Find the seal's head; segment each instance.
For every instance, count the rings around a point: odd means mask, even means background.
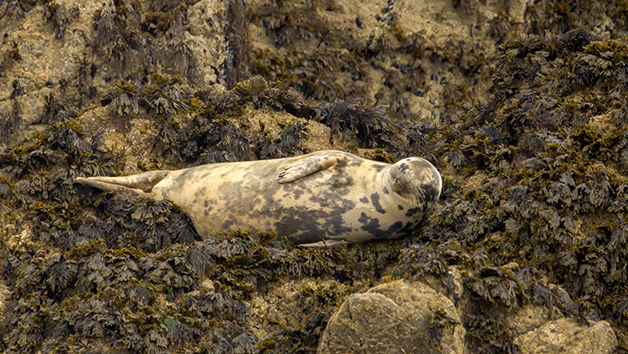
[[[434,206],[440,196],[442,188],[442,179],[440,174],[436,168],[428,161],[422,158],[416,157],[410,157],[399,161],[390,167],[390,179],[393,191],[405,198],[416,198],[417,205],[425,207],[425,212],[429,212]]]

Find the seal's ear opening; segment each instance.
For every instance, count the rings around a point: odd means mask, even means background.
[[[442,179],[440,174],[436,168],[428,161],[422,158],[414,157],[410,157],[399,161],[392,166],[390,172],[391,178],[393,182],[393,190],[397,193],[403,196],[408,197],[412,196],[416,197],[418,202],[429,204],[436,203],[442,191]]]

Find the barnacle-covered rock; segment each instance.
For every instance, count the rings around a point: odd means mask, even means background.
[[[520,353],[525,354],[529,353],[546,354],[564,353],[569,354],[583,354],[594,353],[607,354],[614,353],[618,345],[617,339],[609,323],[605,321],[601,321],[587,325],[580,324],[573,320],[567,319],[561,319],[547,323],[541,327],[520,336],[515,339],[515,343]]]
[[[321,354],[342,353],[388,353],[392,352],[423,353],[463,353],[465,349],[464,342],[465,331],[462,326],[459,314],[451,301],[423,283],[409,283],[405,281],[395,281],[374,287],[367,292],[350,295],[330,321],[321,339],[317,353]]]

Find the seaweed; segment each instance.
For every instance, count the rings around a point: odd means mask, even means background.
[[[459,325],[459,321],[447,315],[447,313],[442,308],[438,308],[434,310],[434,314],[430,321],[428,330],[431,339],[435,340],[437,343],[441,343],[443,336],[444,331],[453,332],[454,326]]]
[[[5,53],[4,53],[0,62],[0,76],[5,71],[9,69],[17,62],[22,60],[22,58],[19,49],[19,44],[17,40],[13,40],[11,43],[11,49]]]
[[[182,74],[182,76],[187,78],[190,83],[194,85],[201,86],[204,84],[203,76],[197,60],[189,46],[186,42],[180,42],[178,39],[172,42],[168,47],[170,68],[174,69],[173,74]]]
[[[96,65],[88,60],[84,54],[81,58],[76,59],[78,67],[76,78],[76,83],[80,97],[80,100],[78,104],[79,107],[83,107],[92,102],[96,96],[97,90],[93,85],[93,81],[96,71]]]
[[[194,4],[190,2],[181,3],[179,2],[163,3],[155,3],[151,8],[152,11],[145,14],[141,26],[142,31],[148,32],[153,35],[156,36],[162,33],[166,33],[171,37],[182,38],[183,34],[183,28],[187,20],[187,8]]]
[[[137,82],[142,82],[147,71],[156,69],[158,64],[162,63],[164,54],[169,53],[165,48],[160,47],[153,43],[149,34],[142,33],[140,20],[142,16],[139,4],[134,1],[128,4],[124,1],[116,1],[114,9],[110,11],[103,9],[98,10],[94,13],[92,26],[94,30],[94,38],[91,38],[90,42],[96,53],[103,53],[106,57],[106,64],[113,70],[114,78],[121,79],[131,79]]]
[[[248,68],[248,57],[247,24],[246,20],[247,6],[246,2],[242,0],[232,0],[227,3],[227,25],[225,29],[225,38],[228,45],[228,54],[224,64],[223,75],[227,88],[232,88],[239,82],[247,79],[249,75]]]
[[[332,135],[329,139],[333,141],[333,135],[341,134],[346,138],[356,138],[367,147],[375,147],[383,145],[387,142],[393,141],[396,131],[395,127],[391,123],[384,114],[387,107],[385,106],[364,107],[358,103],[357,98],[345,101],[341,101],[334,103],[324,104],[316,108],[317,118],[320,122],[330,127]]]
[[[126,117],[139,115],[140,109],[140,102],[139,93],[133,81],[121,81],[116,82],[115,88],[115,92],[104,96],[101,105],[109,107],[112,113],[113,113],[120,117]]]
[[[63,39],[66,31],[66,27],[70,22],[73,17],[79,17],[79,10],[78,6],[74,6],[69,9],[64,5],[60,5],[54,1],[49,1],[46,5],[44,13],[44,17],[49,21],[53,23],[55,34],[55,38],[59,39]]]
[[[467,334],[470,343],[474,349],[481,353],[516,353],[518,350],[514,343],[514,339],[503,318],[492,316],[481,309],[477,315],[469,316],[465,324],[465,328],[467,328]]]
[[[450,43],[438,48],[420,32],[410,33],[400,26],[402,13],[395,1],[384,4],[376,19],[380,29],[362,41],[321,14],[345,11],[338,2],[248,4],[238,0],[227,3],[228,57],[221,76],[228,90],[204,85],[200,65],[189,42],[183,38],[190,1],[115,1],[94,14],[92,38],[85,38],[96,59],[87,51],[77,62],[77,73],[57,84],[43,100],[39,132],[15,139],[22,127],[25,83],[13,80],[8,110],[1,114],[2,132],[15,140],[0,149],[0,217],[6,227],[1,231],[0,268],[10,293],[4,300],[0,349],[9,352],[89,352],[101,350],[151,352],[315,352],[318,339],[331,316],[347,296],[386,279],[405,278],[420,281],[431,275],[462,308],[468,344],[473,352],[514,352],[513,334],[504,319],[516,309],[532,304],[550,309],[551,315],[609,321],[619,335],[627,326],[626,215],[628,201],[626,123],[626,81],[625,3],[536,1],[528,6],[524,33],[503,35],[513,24],[501,13],[488,26],[499,48],[495,59],[478,43]],[[245,231],[200,238],[188,217],[170,202],[113,196],[73,183],[78,176],[119,175],[136,166],[106,148],[107,132],[83,129],[80,117],[96,99],[113,117],[128,123],[139,115],[158,128],[145,133],[148,155],[137,167],[181,168],[206,163],[299,155],[308,120],[317,120],[329,126],[334,138],[353,139],[352,146],[371,148],[372,159],[388,162],[410,155],[425,156],[441,170],[444,178],[442,201],[421,230],[403,240],[316,250],[299,249],[269,234],[254,235]],[[60,41],[74,14],[51,1],[5,1],[0,6],[2,20],[17,19],[38,5]],[[285,308],[260,320],[265,332],[252,331],[251,299],[268,296],[283,284],[299,284],[290,299],[281,294]],[[253,128],[244,117],[252,108],[287,113],[303,119],[280,124],[281,132],[273,137],[263,122]],[[432,81],[443,85],[441,114],[411,111],[416,99],[428,95]],[[22,59],[22,41],[8,39],[0,70],[3,75]],[[275,50],[257,48],[247,32],[248,20],[263,27]],[[436,308],[430,331],[438,339],[456,323]],[[588,24],[610,14],[616,29],[591,31]],[[467,84],[448,85],[441,71],[464,77]],[[456,292],[451,267],[460,270],[464,299]],[[460,11],[473,12],[478,2],[457,2]],[[96,89],[101,73],[107,72],[102,97]],[[366,18],[354,19],[356,28],[366,27]],[[381,76],[381,85],[372,85]]]
[[[244,112],[246,105],[251,104],[256,108],[269,108],[275,110],[284,110],[296,115],[309,118],[313,116],[314,108],[306,104],[301,96],[291,88],[279,83],[268,83],[259,77],[240,82],[231,90],[222,93],[200,92],[193,96],[179,87],[180,79],[153,75],[152,83],[141,89],[142,106],[146,107],[160,123],[161,128],[155,143],[156,151],[178,161],[210,163],[214,162],[239,161],[260,158],[285,157],[296,148],[305,128],[302,123],[284,125],[279,137],[273,137],[266,133],[262,124],[260,131],[250,132],[247,126],[237,123]],[[190,120],[180,117],[180,113],[194,113]]]
[[[626,26],[625,17],[622,11],[623,7],[621,2],[617,3],[609,3],[601,1],[582,2],[566,1],[550,1],[540,0],[529,6],[525,14],[526,20],[525,33],[541,34],[547,31],[555,33],[565,33],[574,29],[587,29],[592,32],[596,30],[609,31],[618,37],[622,37],[626,32]],[[604,24],[604,18],[610,18],[612,25]]]
[[[317,343],[317,338],[322,335],[322,331],[331,317],[328,309],[338,307],[348,294],[346,288],[336,283],[324,282],[317,280],[315,284],[303,286],[298,290],[298,294],[296,298],[296,306],[300,311],[297,318],[298,324],[296,328],[288,326],[285,319],[277,318],[268,318],[267,321],[274,325],[279,329],[270,336],[262,340],[258,345],[259,352],[284,352],[289,351],[299,353],[307,353],[316,351]]]
[[[159,117],[159,116],[170,117],[178,113],[185,112],[190,108],[184,101],[189,99],[189,95],[179,87],[183,80],[176,76],[170,77],[164,76],[157,74],[153,74],[150,79],[150,83],[143,87],[140,95],[143,103],[148,107],[148,111]]]
[[[10,143],[15,139],[23,124],[22,115],[22,108],[17,98],[24,94],[24,89],[18,80],[14,80],[12,83],[13,90],[10,96],[11,102],[10,110],[2,111],[0,114],[0,137],[6,144]]]
[[[244,324],[248,314],[247,306],[239,300],[256,289],[255,284],[276,279],[282,274],[283,265],[290,261],[284,248],[276,244],[272,235],[254,237],[247,233],[236,233],[188,245],[181,244],[168,246],[155,253],[146,253],[131,247],[109,249],[108,242],[101,238],[93,238],[63,253],[55,253],[49,256],[37,255],[18,272],[16,293],[31,293],[37,299],[48,294],[50,301],[45,308],[31,308],[32,304],[16,299],[10,301],[4,324],[10,343],[25,342],[30,338],[29,348],[37,348],[43,344],[43,329],[56,322],[56,330],[47,335],[67,340],[51,342],[52,348],[69,350],[82,346],[84,339],[105,337],[111,339],[112,348],[134,350],[177,350],[191,347],[192,343],[212,351],[243,350],[250,353],[260,348],[267,348],[269,340],[261,341],[245,329]],[[273,334],[279,348],[300,347],[302,351],[312,351],[330,315],[330,311],[321,308],[336,308],[347,294],[347,289],[341,286],[320,284],[315,287],[305,286],[298,300],[302,305],[303,327]],[[199,280],[206,277],[214,280],[215,291],[189,292],[197,288]],[[17,324],[32,316],[38,316],[41,327],[30,326],[28,331],[19,331]],[[317,271],[334,273],[343,269],[333,263]],[[167,294],[165,308],[159,305],[162,294]],[[292,250],[293,256],[300,257],[303,251]],[[306,260],[304,267],[311,267]]]
[[[625,278],[621,257],[625,217],[623,208],[625,176],[623,167],[616,169],[625,151],[625,124],[616,118],[623,116],[617,96],[596,94],[618,90],[623,79],[623,69],[616,68],[614,58],[622,58],[626,51],[620,41],[600,41],[588,33],[576,31],[561,35],[510,37],[502,46],[492,93],[485,102],[476,104],[456,121],[454,129],[417,125],[416,132],[408,137],[414,142],[427,141],[428,145],[420,147],[466,177],[455,177],[463,185],[443,193],[446,203],[434,212],[420,235],[440,235],[426,245],[414,244],[404,250],[400,271],[418,278],[433,274],[444,282],[447,278],[447,269],[453,265],[467,270],[462,277],[466,291],[479,305],[506,311],[533,303],[566,315],[593,320],[604,318],[624,321],[624,307],[607,299],[612,298],[621,301],[625,295],[613,285]],[[482,352],[501,352],[512,350],[512,337],[499,315],[482,314],[475,307],[464,312],[471,314],[464,322],[472,347]],[[593,77],[585,91],[577,79],[583,60],[594,64]],[[564,287],[561,291],[538,281],[539,277]],[[610,61],[601,66],[590,55]],[[542,78],[535,72],[546,70]]]

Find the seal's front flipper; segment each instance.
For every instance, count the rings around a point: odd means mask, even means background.
[[[151,171],[140,174],[123,177],[93,177],[85,178],[79,177],[75,180],[79,183],[100,189],[109,192],[124,194],[128,194],[146,197],[149,197],[147,193],[151,191],[153,187],[167,176],[171,171]]]
[[[344,240],[323,240],[318,242],[298,245],[300,246],[298,247],[307,248],[330,248],[336,246],[351,243]]]
[[[328,153],[325,151],[321,151],[320,154],[311,156],[298,161],[289,166],[278,175],[278,183],[288,183],[315,173],[332,167],[338,164],[339,160],[343,156],[335,153]]]

